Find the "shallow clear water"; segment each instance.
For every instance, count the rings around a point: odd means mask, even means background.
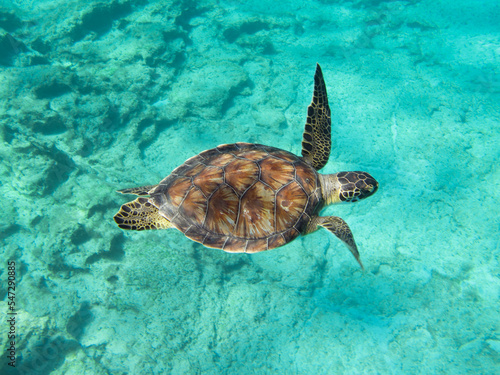
[[[0,1],[0,192],[4,204],[0,218],[2,322],[0,326],[1,374],[491,374],[500,372],[499,264],[500,38],[500,3],[496,1],[380,1],[141,1],[87,2],[65,1]],[[114,193],[116,189],[157,183],[190,156],[220,144],[241,141],[271,145],[299,154],[307,106],[311,99],[315,63],[322,65],[332,111],[333,150],[322,174],[345,170],[367,170],[381,183],[376,195],[356,204],[327,207],[323,214],[344,217],[355,235],[366,270],[361,270],[343,244],[323,229],[280,248],[256,254],[229,254],[194,243],[175,230],[125,233],[111,219],[128,197]],[[15,312],[15,368],[9,365],[10,329],[8,312]],[[15,261],[16,295],[8,293],[8,262]]]

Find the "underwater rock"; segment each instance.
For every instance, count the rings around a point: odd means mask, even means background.
[[[15,366],[19,373],[32,373],[40,371],[40,373],[49,373],[62,365],[68,352],[75,350],[78,346],[77,342],[63,334],[50,316],[38,317],[32,315],[26,311],[22,310],[18,310],[16,315],[9,316],[10,320],[13,316],[17,324],[14,336],[8,340],[1,340],[1,347],[2,353],[6,353],[13,341],[17,360]],[[7,338],[10,327],[6,324],[0,325],[0,333],[2,337]],[[0,365],[0,373],[10,373],[11,367],[7,366],[7,361],[3,361]],[[0,301],[0,311],[7,311],[7,302]],[[22,327],[18,326],[22,321]]]
[[[67,84],[60,82],[55,79],[43,83],[34,89],[35,96],[39,99],[48,99],[63,95],[71,91],[71,88]]]
[[[171,107],[172,111],[171,115],[181,119],[187,112],[192,112],[210,119],[214,119],[221,118],[230,106],[233,98],[248,85],[248,78],[246,72],[238,65],[231,63],[220,63],[200,66],[181,75],[178,81],[174,85],[170,94],[170,101],[173,105]]]
[[[74,41],[78,41],[84,38],[89,33],[94,32],[99,36],[104,34],[111,30],[114,21],[130,13],[132,10],[131,2],[125,2],[115,1],[109,4],[105,3],[99,3],[93,4],[93,8],[89,11],[83,14],[80,23],[73,28],[71,35]]]
[[[51,194],[62,184],[68,179],[70,174],[75,170],[76,166],[72,159],[65,153],[57,148],[53,145],[46,145],[32,141],[17,141],[13,149],[9,147],[0,150],[0,155],[15,155],[15,157],[11,156],[9,160],[15,171],[12,177],[12,187],[23,195],[43,197]]]
[[[66,131],[67,129],[63,119],[60,115],[56,113],[56,114],[48,116],[40,121],[36,121],[32,123],[33,130],[40,133],[44,135],[51,135],[60,134]]]
[[[12,32],[19,28],[22,24],[22,21],[15,15],[14,11],[7,12],[3,11],[0,11],[0,27],[9,32]]]
[[[28,49],[24,43],[20,41],[13,37],[10,33],[0,31],[0,65],[8,66],[12,65],[12,61],[15,56],[22,52],[28,51]]]

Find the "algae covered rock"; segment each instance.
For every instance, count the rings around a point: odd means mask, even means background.
[[[0,325],[0,333],[3,337],[9,339],[0,341],[0,345],[3,353],[11,353],[15,355],[9,357],[9,362],[3,360],[0,366],[0,373],[12,373],[13,367],[19,374],[26,373],[48,373],[57,368],[63,363],[67,354],[77,348],[77,342],[58,329],[53,319],[48,316],[42,317],[33,316],[29,313],[23,310],[19,310],[16,315],[7,315],[8,307],[7,302],[0,301],[0,311],[2,311],[2,316],[7,316],[14,322],[12,330],[10,325],[4,324]],[[9,365],[8,363],[14,363],[15,367]]]
[[[29,51],[25,44],[17,39],[9,33],[5,32],[0,29],[0,65],[8,66],[12,65],[14,57],[19,53]]]
[[[209,64],[193,68],[193,69],[182,74],[173,86],[169,100],[173,104],[170,108],[176,113],[171,115],[179,118],[184,116],[187,112],[198,113],[202,113],[204,117],[212,119],[221,118],[226,110],[231,106],[231,102],[235,95],[239,93],[247,85],[248,78],[246,72],[238,65],[231,63],[218,63],[216,64]]]

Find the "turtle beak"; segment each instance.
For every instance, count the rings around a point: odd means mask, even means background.
[[[367,177],[358,183],[356,183],[357,186],[360,185],[359,187],[361,192],[359,198],[359,199],[363,199],[368,197],[374,194],[378,189],[379,184],[378,183],[372,176],[365,172],[359,172],[361,177],[361,175],[363,175]]]
[[[374,194],[378,189],[378,183],[369,173],[363,172],[357,172],[359,180],[356,182],[356,186],[359,190],[359,195],[357,196],[358,200],[364,199]]]

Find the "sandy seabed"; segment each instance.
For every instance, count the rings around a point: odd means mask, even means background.
[[[9,366],[7,356],[2,355],[0,373],[14,374],[491,374],[500,372],[499,259],[500,111],[500,4],[496,1],[427,1],[215,1],[64,1],[0,1],[0,193],[4,202],[0,222],[1,258],[0,311],[8,313],[8,261],[16,262],[16,368]],[[117,228],[111,217],[128,198],[115,193],[116,189],[157,183],[190,156],[223,143],[250,142],[269,144],[298,154],[317,61],[322,66],[332,110],[333,153],[322,173],[365,169],[380,181],[379,192],[358,204],[327,207],[325,214],[342,216],[353,230],[366,269],[363,273],[343,244],[323,229],[280,248],[252,255],[229,254],[192,242],[176,231],[125,232]],[[7,317],[0,326],[1,353],[9,353]]]

